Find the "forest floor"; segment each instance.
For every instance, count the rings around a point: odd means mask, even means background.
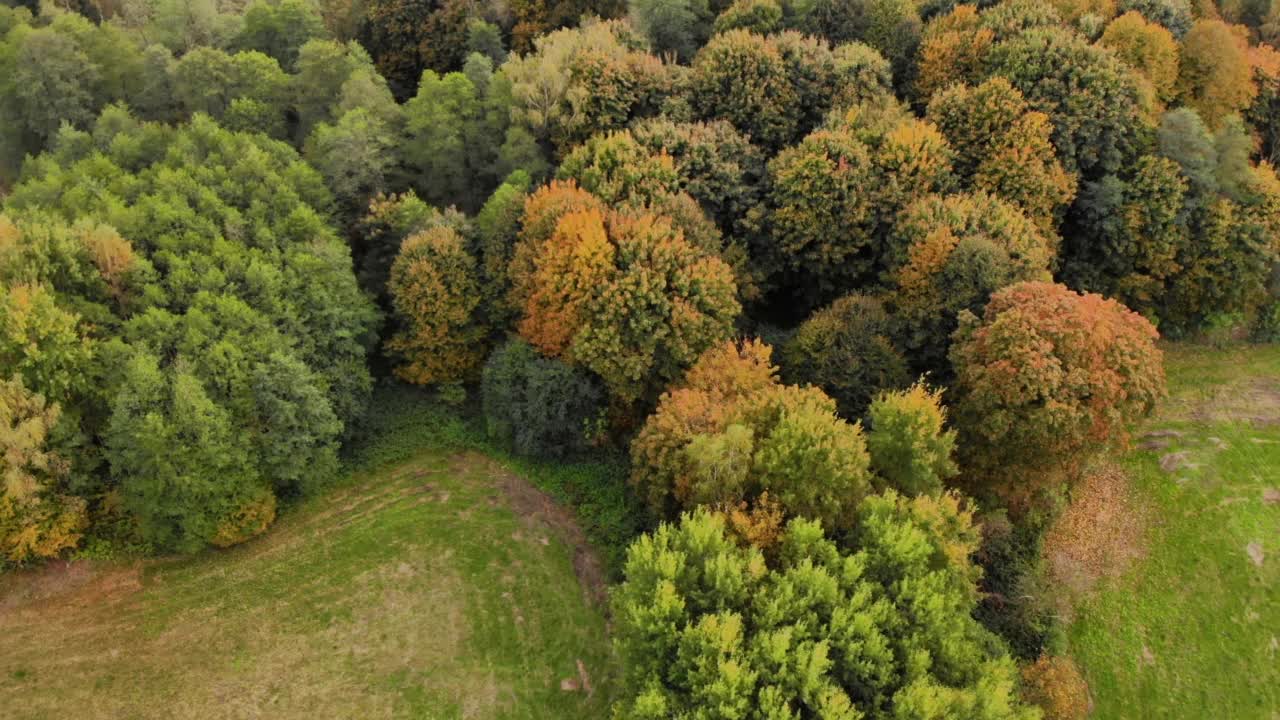
[[[26,718],[605,718],[618,672],[609,644],[604,607],[605,567],[572,516],[542,492],[491,458],[469,450],[430,448],[372,471],[356,473],[340,487],[291,509],[266,535],[232,549],[184,558],[122,563],[79,561],[0,579],[0,713],[7,720]]]
[[[1096,719],[1121,720],[1144,718],[1219,718],[1273,720],[1280,717],[1280,345],[1215,349],[1186,346],[1169,347],[1166,356],[1170,398],[1134,436],[1134,449],[1095,475],[1047,538],[1045,560],[1068,622],[1068,645],[1091,686]]]

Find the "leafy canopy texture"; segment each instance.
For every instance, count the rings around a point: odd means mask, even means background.
[[[65,420],[91,440],[78,458],[94,469],[77,489],[84,498],[118,492],[146,540],[159,549],[194,550],[210,543],[230,544],[263,530],[274,516],[276,496],[310,491],[337,471],[337,445],[363,414],[372,382],[365,364],[376,316],[371,302],[357,287],[349,253],[327,221],[333,201],[320,176],[286,145],[259,134],[233,133],[200,115],[181,128],[139,122],[119,107],[110,107],[100,116],[91,135],[64,126],[52,152],[30,159],[6,206],[15,220],[0,221],[0,279],[9,289],[0,300],[13,310],[0,325],[0,354],[34,391],[61,405]]]
[[[66,493],[66,484],[71,468],[70,459],[53,447],[61,414],[60,405],[47,403],[45,398],[28,390],[18,375],[11,379],[0,381],[0,566],[55,556],[63,550],[77,545],[88,522],[85,499]]]
[[[386,343],[386,348],[401,360],[395,371],[402,380],[418,384],[452,383],[475,379],[485,355],[487,329],[477,314],[481,298],[477,262],[467,250],[462,237],[450,227],[438,226],[406,238],[392,267],[388,285],[400,330]]]
[[[851,519],[850,509],[871,490],[870,460],[860,425],[847,423],[835,415],[835,403],[817,388],[782,385],[770,360],[771,348],[757,340],[722,344],[708,350],[690,370],[681,385],[665,393],[631,447],[633,483],[655,511],[672,517],[678,508],[711,505],[724,508],[756,505],[766,492],[785,514],[822,519],[829,527],[845,527]]]
[[[905,387],[909,382],[908,364],[892,342],[890,317],[879,300],[869,296],[854,294],[837,300],[802,323],[792,337],[782,348],[781,357],[784,377],[791,383],[816,385],[836,401],[841,416],[854,421],[861,418],[875,395],[882,390]]]
[[[961,450],[975,469],[1014,497],[1034,488],[1024,487],[1031,477],[1053,476],[1054,469],[1070,470],[1094,453],[1126,438],[1126,426],[1149,412],[1166,391],[1162,355],[1155,342],[1159,334],[1149,322],[1116,302],[1093,294],[1082,295],[1058,284],[1027,281],[993,294],[981,322],[971,316],[961,329],[951,357],[956,373],[956,420],[962,434]]]
[[[547,241],[520,254],[532,259],[528,277],[516,280],[516,291],[525,299],[518,332],[544,354],[592,370],[604,380],[613,397],[626,405],[654,395],[666,383],[678,377],[707,348],[729,336],[740,309],[731,270],[720,258],[691,244],[667,218],[646,213],[602,212],[596,208],[565,213],[556,223]],[[528,237],[521,243],[536,243],[540,218],[530,216],[527,206],[525,226]],[[528,203],[536,211],[542,199],[536,195]],[[581,197],[566,189],[570,198]]]
[[[489,436],[506,444],[519,454],[547,457],[560,457],[586,448],[594,433],[594,425],[604,408],[605,392],[598,379],[582,369],[572,367],[556,359],[544,357],[525,341],[515,337],[491,355],[484,368],[482,389],[484,413]]]
[[[979,542],[969,514],[952,495],[907,500],[891,492],[858,503],[847,552],[825,537],[819,522],[797,519],[789,522],[772,562],[756,548],[738,546],[721,517],[700,510],[637,540],[627,552],[626,580],[614,594],[615,641],[627,669],[626,694],[615,711],[626,719],[688,717],[757,719],[810,718],[911,718],[1028,719],[1040,716],[1017,700],[1017,668],[1012,660],[998,651],[995,639],[972,618],[977,571],[968,558]]]
[[[869,406],[870,429],[867,442],[874,470],[892,486],[909,495],[938,493],[942,491],[944,481],[956,475],[959,470],[952,457],[956,442],[956,431],[943,429],[947,418],[940,391],[934,391],[919,382],[905,390],[881,393]]]

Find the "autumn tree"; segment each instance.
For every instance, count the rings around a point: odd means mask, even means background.
[[[915,97],[922,102],[927,100],[936,92],[957,83],[973,83],[981,78],[987,56],[995,39],[994,31],[982,26],[976,5],[961,4],[954,7],[949,13],[935,17],[925,26],[917,56],[917,68],[913,86]]]
[[[1149,317],[1158,317],[1165,305],[1168,286],[1181,269],[1177,258],[1184,257],[1191,238],[1185,219],[1188,184],[1176,162],[1164,157],[1142,156],[1126,177],[1109,175],[1085,186],[1077,203],[1076,220],[1082,232],[1071,233],[1064,251],[1064,273],[1073,286],[1104,294]]]
[[[1052,127],[1046,114],[1032,110],[1021,93],[1000,76],[974,87],[955,85],[934,95],[928,106],[927,117],[946,138],[954,153],[954,169],[958,177],[976,190],[983,190],[1017,205],[1038,224],[1042,233],[1053,234],[1062,213],[1075,196],[1076,178],[1064,171],[1051,141]]]
[[[484,340],[488,330],[477,312],[480,300],[479,276],[476,260],[467,250],[464,239],[452,228],[438,226],[406,238],[392,266],[388,286],[399,327],[385,347],[400,360],[395,371],[398,377],[416,384],[454,383],[474,379],[485,356]]]
[[[786,526],[774,555],[737,544],[720,516],[699,510],[638,539],[628,550],[624,581],[613,598],[617,648],[627,669],[617,715],[628,719],[690,716],[708,712],[740,718],[805,717],[868,718],[958,716],[988,720],[1039,717],[1016,697],[1017,667],[996,639],[972,618],[977,571],[969,558],[979,542],[970,514],[952,495],[907,499],[892,493],[868,498],[857,506],[850,523],[858,529],[839,546],[818,522],[796,518]]]
[[[561,358],[599,374],[616,400],[626,405],[656,395],[656,390],[680,375],[707,348],[729,336],[740,309],[731,270],[719,257],[691,244],[669,219],[642,212],[605,212],[589,209],[562,214],[546,242],[538,243],[539,221],[530,217],[527,204],[523,244],[532,246],[515,252],[528,276],[514,276],[513,293],[524,301],[519,333],[546,355]]]
[[[789,516],[819,518],[830,527],[847,528],[855,503],[871,491],[872,480],[865,441],[860,425],[847,423],[835,415],[835,402],[817,388],[782,385],[769,361],[771,349],[757,340],[740,344],[724,343],[706,351],[679,385],[666,393],[631,446],[633,483],[655,511],[669,515],[677,509],[706,505],[727,508],[756,505],[766,493]]]
[[[1061,28],[1031,30],[994,46],[988,60],[991,73],[1005,77],[1022,93],[1033,109],[1045,113],[1053,125],[1052,140],[1067,171],[1090,175],[1117,171],[1132,159],[1137,148],[1142,121],[1138,88],[1128,67],[1108,50],[1088,44],[1083,38]]]
[[[1117,18],[1108,25],[1099,42],[1110,49],[1121,59],[1141,74],[1150,85],[1161,104],[1174,100],[1179,72],[1179,47],[1170,31],[1155,22],[1149,22],[1140,12],[1131,10]]]
[[[1133,11],[1140,13],[1143,17],[1168,29],[1173,36],[1179,40],[1184,37],[1191,27],[1192,23],[1192,16],[1190,4],[1185,0],[1120,0],[1117,4],[1118,12],[1125,13]]]
[[[664,153],[672,159],[678,178],[678,187],[699,202],[724,232],[745,235],[751,226],[761,200],[765,165],[764,153],[726,121],[678,123],[665,118],[656,118],[643,122],[630,131],[637,142],[655,153]]]
[[[48,403],[44,397],[28,389],[19,375],[7,380],[0,380],[0,565],[53,557],[78,544],[88,523],[85,499],[67,493],[66,481],[71,469],[71,459],[53,447],[62,409],[57,403]]]
[[[1257,93],[1250,62],[1247,29],[1217,20],[1204,19],[1196,22],[1182,41],[1182,62],[1177,84],[1177,91],[1183,102],[1198,112],[1211,128],[1218,128],[1228,115],[1241,112],[1250,105]]]
[[[598,133],[622,128],[635,119],[656,114],[663,100],[672,90],[671,70],[657,58],[640,50],[641,44],[627,23],[591,21],[576,29],[559,30],[537,39],[533,51],[521,56],[511,56],[498,70],[494,80],[507,89],[512,127],[505,140],[509,144],[523,136],[536,144],[539,153],[567,153],[572,147]]]
[[[689,79],[689,101],[700,120],[722,119],[731,123],[756,143],[770,150],[776,150],[794,140],[799,130],[796,109],[799,99],[787,73],[787,66],[781,53],[775,45],[763,37],[744,30],[732,30],[715,36],[699,51],[692,64]]]
[[[1026,501],[1045,482],[1066,478],[1092,454],[1126,440],[1128,425],[1149,412],[1166,391],[1161,351],[1155,345],[1158,334],[1149,322],[1113,300],[1092,294],[1081,295],[1061,285],[1031,281],[1012,286],[993,295],[980,322],[974,317],[962,326],[950,356],[957,375],[955,412],[963,456],[974,473],[1004,497]]]
[[[782,27],[784,11],[781,3],[776,0],[735,0],[716,17],[713,26],[713,33],[721,33],[739,29],[762,35],[769,35]]]
[[[870,403],[867,443],[873,470],[891,487],[909,496],[921,494],[937,495],[942,492],[944,482],[958,473],[959,469],[952,457],[956,443],[956,431],[945,429],[946,413],[940,390],[931,390],[921,381],[906,389],[881,393]]]
[[[897,212],[917,198],[948,188],[951,182],[951,151],[946,141],[932,124],[917,120],[896,110],[876,119],[856,108],[838,129],[816,131],[792,148],[785,149],[769,163],[769,246],[765,252],[788,285],[794,287],[812,304],[882,280],[880,275],[891,267],[892,259],[883,252],[883,240]]]
[[[895,338],[916,372],[932,372],[937,382],[946,382],[951,376],[946,358],[952,335],[964,311],[979,313],[993,292],[1019,281],[1048,279],[1050,265],[1055,253],[1055,238],[1044,234],[1015,207],[994,196],[978,193],[968,195],[930,196],[904,210],[894,230],[894,246],[906,252],[903,263],[894,273]]]
[[[876,394],[883,390],[905,387],[910,382],[906,361],[891,340],[891,321],[881,302],[873,297],[855,294],[843,297],[815,313],[802,324],[781,350],[782,373],[789,383],[817,386],[835,400],[841,416],[852,421],[860,419]]]

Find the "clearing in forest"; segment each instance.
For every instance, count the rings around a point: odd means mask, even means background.
[[[1056,559],[1073,581],[1064,587],[1081,592],[1070,611],[1069,645],[1090,683],[1097,718],[1220,718],[1269,720],[1280,716],[1280,345],[1214,350],[1182,346],[1167,349],[1170,400],[1135,436],[1135,450],[1118,461],[1119,483],[1102,483],[1094,490],[1098,524],[1072,557]],[[1089,543],[1100,534],[1113,541],[1109,556],[1095,552]],[[1051,533],[1046,549],[1050,569],[1056,562]]]
[[[355,478],[349,485],[296,507],[262,537],[230,550],[129,565],[81,562],[0,578],[0,707],[8,720],[32,718],[391,718],[598,718],[606,714],[616,673],[601,608],[602,577],[599,563],[568,515],[543,494],[480,454],[437,451]]]

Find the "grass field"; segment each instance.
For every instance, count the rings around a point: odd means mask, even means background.
[[[1128,517],[1142,526],[1138,533],[1113,532],[1111,541],[1127,546],[1112,549],[1136,557],[1114,577],[1102,580],[1075,605],[1068,633],[1069,648],[1087,676],[1095,703],[1094,717],[1104,719],[1175,718],[1280,719],[1280,346],[1219,349],[1176,347],[1167,352],[1170,400],[1134,439],[1140,446],[1118,462],[1131,484],[1126,500],[1132,504],[1101,525]]]
[[[422,432],[422,417],[392,413],[380,428],[390,435],[362,449],[354,474],[337,489],[292,508],[267,535],[238,547],[188,558],[132,562],[80,562],[0,579],[0,716],[7,718],[598,718],[606,715],[616,674],[601,604],[607,568],[570,514],[503,464],[439,439],[439,428]],[[543,478],[554,490],[573,491],[574,464]],[[588,474],[594,465],[575,466]]]

